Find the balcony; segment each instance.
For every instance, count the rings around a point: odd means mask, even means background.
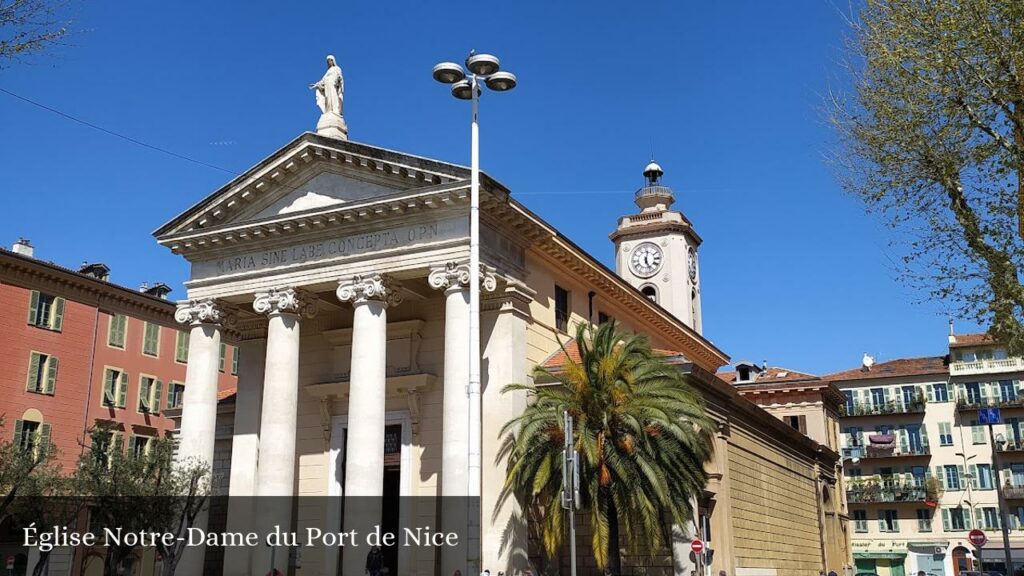
[[[840,405],[840,416],[844,417],[885,415],[908,414],[924,414],[926,407],[926,402],[922,400],[916,400],[908,403],[900,402],[866,403],[854,403],[851,411],[849,404]]]
[[[1005,444],[999,445],[998,451],[1003,454],[1010,453],[1024,453],[1024,441],[1008,440]]]
[[[877,503],[905,503],[937,502],[938,495],[935,491],[916,484],[882,480],[851,480],[847,492],[848,503],[854,504]]]
[[[1018,394],[1015,398],[1009,399],[1001,399],[988,398],[983,401],[973,401],[962,397],[957,399],[957,410],[963,412],[975,411],[982,408],[1017,408],[1024,407],[1024,395]]]
[[[856,447],[843,449],[843,455],[851,458],[870,459],[898,458],[921,457],[930,457],[930,447],[926,445],[911,447],[905,450],[901,449],[899,446],[891,447],[873,446],[869,445],[864,447]],[[849,456],[846,451],[850,451]]]
[[[1018,358],[976,360],[972,362],[957,361],[951,362],[949,367],[951,375],[957,376],[962,375],[967,375],[999,373],[1024,371],[1024,358]]]
[[[1020,486],[1014,485],[1008,482],[1002,488],[1003,495],[1006,500],[1024,500],[1024,486]]]

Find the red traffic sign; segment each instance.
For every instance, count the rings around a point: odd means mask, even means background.
[[[987,542],[987,536],[982,530],[978,529],[974,529],[969,532],[968,537],[969,540],[975,547],[980,548],[984,546]]]
[[[694,539],[691,543],[691,549],[694,554],[701,554],[704,550],[705,546],[703,542],[699,539]]]
[[[6,569],[9,570],[13,570],[15,566],[15,556],[9,554],[6,558]]]

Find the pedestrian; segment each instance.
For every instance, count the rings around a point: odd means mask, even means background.
[[[728,576],[727,572],[725,570],[721,570],[718,572],[718,576]]]
[[[372,546],[367,556],[365,571],[369,576],[380,576],[383,568],[383,557],[379,546]]]

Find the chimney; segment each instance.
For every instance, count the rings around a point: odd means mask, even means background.
[[[86,261],[80,267],[78,271],[81,274],[91,276],[97,279],[105,281],[109,279],[110,268],[104,264],[99,262],[95,263],[90,263]]]
[[[173,290],[168,286],[161,282],[156,282],[151,286],[147,287],[147,283],[143,283],[139,290],[148,295],[155,296],[162,299],[166,299],[167,295]]]
[[[19,238],[13,245],[12,250],[14,253],[31,258],[34,257],[34,249],[29,240],[24,238]]]
[[[949,326],[948,343],[952,345],[956,343],[956,339],[954,331],[954,321],[950,316],[949,321]]]

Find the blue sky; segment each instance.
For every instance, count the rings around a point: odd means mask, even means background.
[[[241,172],[316,123],[319,114],[307,85],[321,77],[324,54],[335,53],[346,77],[346,117],[353,140],[468,165],[469,109],[430,79],[430,67],[440,60],[460,60],[470,48],[496,53],[521,82],[512,93],[486,95],[481,109],[483,169],[510,187],[524,203],[606,264],[612,265],[611,231],[618,216],[635,211],[631,196],[653,151],[684,212],[705,240],[701,250],[705,335],[732,357],[820,373],[857,366],[864,351],[883,359],[944,352],[947,310],[898,283],[888,232],[839,186],[824,159],[833,138],[820,110],[827,87],[844,85],[838,63],[845,23],[835,4],[826,1],[750,2],[448,2],[192,3],[74,3],[72,33],[64,47],[0,71],[0,86],[98,125],[233,172]],[[231,178],[229,173],[193,164],[111,137],[0,93],[0,189],[6,201],[0,216],[0,241],[9,246],[20,235],[31,239],[39,257],[72,267],[85,260],[106,262],[118,283],[167,282],[182,299],[187,263],[154,243],[151,231]],[[961,320],[958,331],[977,329]]]

